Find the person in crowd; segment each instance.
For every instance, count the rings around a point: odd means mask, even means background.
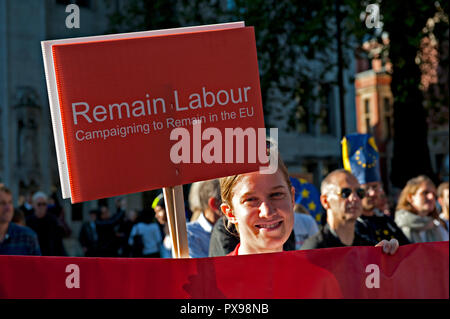
[[[357,180],[364,192],[365,196],[361,198],[362,208],[362,214],[357,219],[355,226],[356,233],[364,237],[368,237],[371,241],[378,242],[385,240],[397,239],[400,245],[409,244],[409,241],[390,216],[387,200],[384,191],[380,171],[378,149],[374,137],[369,134],[364,134],[354,133],[344,137],[342,141],[342,152],[344,168],[352,174]]]
[[[368,237],[355,232],[355,226],[356,220],[362,215],[362,200],[365,196],[365,192],[354,175],[345,169],[339,169],[328,174],[321,184],[321,193],[320,200],[322,205],[326,211],[327,222],[320,230],[317,234],[307,239],[304,243],[301,249],[311,249],[335,247],[356,246],[382,246],[385,253],[390,254],[394,254],[400,245],[396,239],[387,240],[385,239],[377,243]]]
[[[360,179],[361,188],[365,191],[365,195],[362,199],[362,215],[357,220],[355,227],[357,233],[368,237],[373,241],[379,242],[384,239],[389,240],[394,238],[397,239],[400,245],[405,245],[410,243],[410,242],[403,232],[397,225],[394,220],[379,209],[383,200],[382,195],[384,193],[382,185],[379,180],[370,181],[368,182]]]
[[[298,250],[300,249],[306,239],[316,234],[319,230],[317,223],[314,218],[310,215],[309,211],[301,204],[295,204],[294,209],[294,226],[293,226],[295,237],[295,249]]]
[[[160,258],[160,249],[162,241],[162,238],[160,230],[158,226],[155,222],[155,213],[153,209],[148,209],[148,208],[141,211],[138,217],[138,223],[134,225],[131,231],[128,242],[131,248],[132,256],[133,257]]]
[[[18,225],[25,226],[26,226],[26,220],[24,212],[19,208],[15,208],[14,210],[14,214],[12,220],[12,222]]]
[[[160,193],[154,200],[152,204],[152,208],[155,212],[155,217],[159,224],[161,235],[163,239],[160,249],[160,253],[162,258],[172,258],[172,243],[169,230],[166,211],[165,209],[165,205],[163,193]]]
[[[56,218],[58,222],[59,227],[61,227],[64,231],[63,236],[64,238],[68,238],[72,235],[72,230],[65,220],[65,215],[64,208],[60,205],[56,192],[53,192],[51,196],[49,197],[48,206],[47,210],[49,214],[53,214]]]
[[[189,256],[192,258],[208,257],[211,233],[214,225],[221,215],[220,208],[221,201],[219,180],[215,179],[213,180],[203,181],[198,188],[199,201],[202,212],[195,221],[187,223],[187,233],[189,252]]]
[[[63,243],[64,229],[60,226],[56,217],[52,214],[48,214],[48,196],[43,192],[39,191],[33,194],[32,199],[34,213],[26,219],[27,226],[34,230],[37,234],[42,255],[47,256],[66,256],[66,252]]]
[[[380,186],[379,191],[377,205],[378,210],[387,216],[391,217],[391,219],[395,218],[391,212],[390,202],[388,197],[380,181]]]
[[[119,197],[115,199],[115,203],[116,213],[122,212],[120,211],[126,212],[127,208],[127,201],[125,197]]]
[[[0,184],[0,255],[41,255],[41,252],[38,240],[37,234],[28,227],[19,225],[12,222],[14,212],[12,194],[8,188],[2,184]]]
[[[33,215],[33,211],[32,198],[32,193],[30,192],[28,192],[24,195],[19,195],[19,206],[18,208],[23,211],[25,218],[25,220],[29,216]]]
[[[129,247],[128,241],[131,231],[133,227],[137,222],[138,213],[133,209],[125,211],[125,216],[122,222],[120,223],[117,234],[119,238],[120,243],[119,252],[119,256],[125,257],[129,257],[131,254],[130,245]]]
[[[439,218],[436,206],[436,189],[434,183],[424,174],[409,180],[401,192],[397,206],[395,216],[395,221],[412,243],[431,242],[444,240],[443,235],[443,230],[440,228],[445,228],[445,222]]]
[[[441,212],[439,216],[445,223],[447,233],[448,235],[449,229],[449,182],[444,182],[439,185],[437,192],[438,200],[438,201],[441,207]]]
[[[99,214],[98,210],[93,209],[89,211],[89,221],[84,222],[81,229],[79,236],[79,241],[82,247],[85,257],[94,257],[98,255],[97,251],[98,247],[98,238],[96,222]]]
[[[96,222],[96,226],[98,237],[98,246],[97,253],[99,257],[118,257],[119,240],[116,234],[116,229],[123,219],[125,212],[122,210],[120,210],[111,217],[110,212],[107,206],[101,206],[100,208],[99,219],[98,216]]]
[[[198,219],[202,212],[202,208],[200,202],[199,193],[199,189],[200,185],[205,181],[200,181],[198,182],[193,182],[191,186],[189,192],[188,198],[189,208],[192,213],[190,220],[192,222]]]
[[[239,234],[240,242],[228,256],[261,253],[279,252],[283,251],[283,246],[292,233],[294,222],[294,204],[295,190],[292,186],[286,168],[279,158],[277,171],[272,174],[263,174],[256,172],[231,176],[220,179],[222,200],[221,209],[229,222],[234,225]]]

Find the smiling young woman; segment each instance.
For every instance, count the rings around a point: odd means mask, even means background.
[[[278,170],[273,174],[264,174],[257,172],[225,177],[220,180],[222,200],[221,210],[231,224],[235,225],[240,237],[240,243],[230,255],[238,255],[262,253],[277,252],[283,251],[283,245],[288,239],[292,231],[294,222],[294,198],[295,190],[292,186],[289,178],[287,168],[278,156]]]
[[[436,189],[433,182],[426,176],[422,175],[409,180],[400,195],[395,215],[395,221],[412,243],[442,241],[442,233],[440,229],[442,222],[438,215],[435,203],[436,199]]]

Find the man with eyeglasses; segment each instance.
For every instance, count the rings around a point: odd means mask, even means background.
[[[41,255],[41,253],[36,233],[32,230],[30,228],[18,225],[12,222],[14,212],[12,194],[10,190],[2,184],[0,184],[0,255]]]
[[[365,191],[361,187],[355,176],[351,173],[343,169],[339,169],[332,172],[324,179],[321,185],[321,194],[320,199],[322,206],[326,209],[327,222],[320,230],[317,234],[307,239],[301,248],[302,250],[309,249],[352,246],[379,246],[383,247],[383,252],[390,254],[394,254],[398,248],[398,241],[394,239],[390,240],[383,240],[378,243],[365,236],[359,234],[355,232],[355,226],[356,220],[362,215],[362,200],[365,195]]]
[[[65,256],[66,254],[63,244],[62,239],[64,235],[64,229],[59,225],[55,216],[47,212],[48,208],[48,198],[46,194],[40,191],[32,195],[32,202],[34,213],[26,219],[26,224],[37,233],[42,255],[47,256]]]

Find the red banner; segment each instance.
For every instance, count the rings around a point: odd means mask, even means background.
[[[191,259],[150,259],[5,256],[0,256],[0,298],[148,298],[183,299],[188,298],[215,299],[230,298],[236,299],[307,298],[375,298],[389,299],[418,298],[449,298],[449,242],[403,245],[394,256],[383,254],[380,247],[350,247],[241,256]]]

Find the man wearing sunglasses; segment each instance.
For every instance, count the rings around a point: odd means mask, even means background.
[[[388,254],[394,254],[398,248],[398,241],[394,239],[390,240],[383,240],[378,243],[365,236],[359,234],[355,232],[355,226],[356,220],[362,215],[362,200],[365,195],[365,191],[361,187],[355,176],[351,173],[343,169],[339,169],[332,172],[324,179],[321,185],[321,195],[320,200],[322,205],[326,211],[327,222],[317,234],[307,239],[301,249],[310,249],[351,246],[379,246],[383,247],[383,251]]]

